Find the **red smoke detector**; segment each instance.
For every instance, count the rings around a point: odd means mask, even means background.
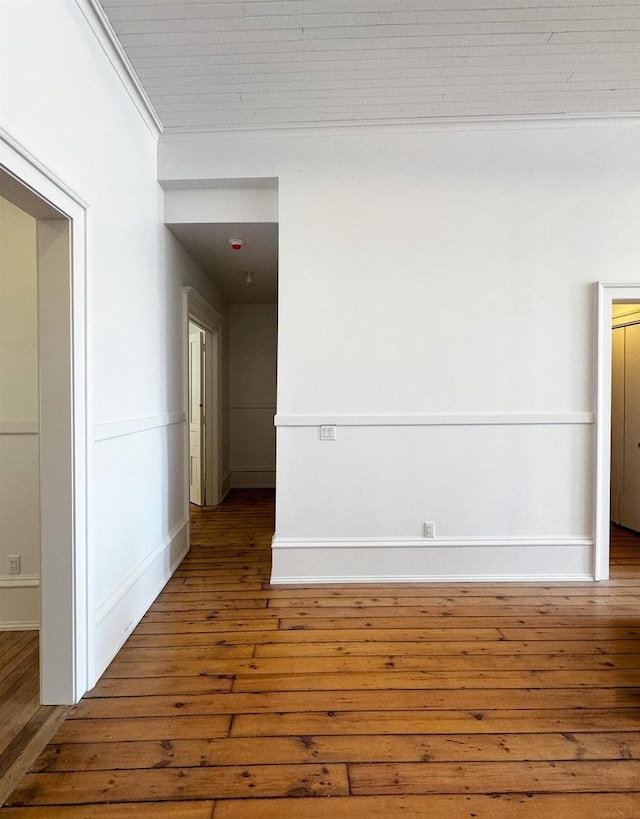
[[[239,250],[243,247],[244,243],[244,239],[240,238],[233,238],[228,240],[233,250]]]

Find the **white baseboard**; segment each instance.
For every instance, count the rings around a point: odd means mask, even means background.
[[[362,584],[403,584],[446,583],[466,584],[481,583],[517,583],[590,582],[594,581],[593,575],[586,574],[564,575],[505,574],[489,575],[467,575],[463,574],[441,575],[390,575],[385,576],[377,575],[339,576],[328,575],[310,576],[272,576],[270,581],[271,585],[319,585],[334,584],[339,585]]]
[[[296,539],[274,537],[272,545],[272,584],[364,583],[485,582],[546,582],[593,581],[593,541],[582,537],[562,538],[452,538],[428,539],[390,538]]]
[[[275,488],[276,482],[276,470],[256,468],[241,470],[233,470],[230,474],[230,484],[231,488]]]
[[[417,548],[422,550],[458,547],[486,547],[493,548],[529,546],[536,547],[557,546],[580,547],[593,547],[593,540],[581,537],[560,538],[546,537],[531,538],[517,537],[483,537],[397,538],[365,537],[351,538],[279,538],[276,533],[272,541],[272,548],[285,549],[311,549],[320,547],[330,549],[357,548]]]
[[[39,620],[35,621],[24,621],[4,620],[0,620],[0,631],[29,631],[34,630],[39,631],[40,627],[40,623]]]
[[[94,657],[89,688],[94,685],[168,581],[188,551],[188,519],[184,519],[174,527],[166,540],[156,546],[138,566],[112,593],[98,608],[95,613],[95,632]]]
[[[39,628],[40,616],[40,603],[39,576],[32,574],[20,574],[16,575],[0,575],[0,630],[28,630]]]

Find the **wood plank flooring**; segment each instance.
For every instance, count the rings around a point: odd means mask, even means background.
[[[39,694],[39,640],[37,631],[0,631],[0,757],[23,728],[36,713],[40,707]]]
[[[269,546],[273,525],[273,496],[267,491],[234,492],[220,508],[193,511],[191,552],[96,686],[72,712],[0,813],[0,819],[108,819],[330,819],[387,819],[421,817],[432,819],[637,819],[640,815],[640,537],[624,530],[613,530],[612,580],[599,583],[278,587],[269,587]]]
[[[45,746],[57,728],[67,710],[63,707],[40,706],[39,654],[39,636],[37,631],[0,631],[0,805],[5,800]]]

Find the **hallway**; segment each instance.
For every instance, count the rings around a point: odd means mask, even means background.
[[[640,538],[624,530],[614,530],[612,580],[604,583],[477,585],[270,587],[268,583],[274,495],[270,490],[234,491],[220,508],[192,510],[192,550],[96,686],[77,706],[0,814],[0,819],[112,819],[362,819],[406,817],[510,819],[637,818],[640,789]]]

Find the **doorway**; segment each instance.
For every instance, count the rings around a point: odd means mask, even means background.
[[[200,507],[206,505],[207,489],[207,478],[205,462],[206,442],[207,435],[206,424],[208,410],[206,403],[206,331],[192,320],[189,320],[189,351],[188,374],[189,383],[188,410],[189,436],[189,502]]]
[[[614,303],[612,309],[612,391],[611,414],[611,521],[620,526],[640,533],[640,433],[640,304]]]
[[[187,433],[185,437],[186,507],[190,503],[199,506],[217,506],[224,497],[222,482],[222,447],[221,366],[223,322],[222,316],[192,287],[184,287],[183,292],[183,303],[185,347],[185,412]]]
[[[39,515],[33,512],[39,507],[38,460],[39,423],[38,418],[37,293],[37,222],[34,217],[0,195],[0,580],[0,759],[40,709],[40,685],[38,664],[40,615],[39,586],[40,544]]]
[[[629,413],[629,408],[637,403],[640,409],[640,382],[624,373],[640,356],[640,285],[598,283],[597,288],[598,312],[596,378],[596,482],[594,579],[598,580],[609,579],[610,543],[611,521],[633,529],[640,528],[640,518],[634,498],[640,493],[640,413]]]
[[[88,449],[85,264],[86,204],[4,131],[0,136],[0,196],[35,220],[37,328],[37,424],[30,433],[37,436],[38,454],[36,509],[30,512],[40,519],[39,568],[34,583],[39,589],[40,626],[40,703],[45,704],[74,704],[89,687],[87,547],[87,493]]]

